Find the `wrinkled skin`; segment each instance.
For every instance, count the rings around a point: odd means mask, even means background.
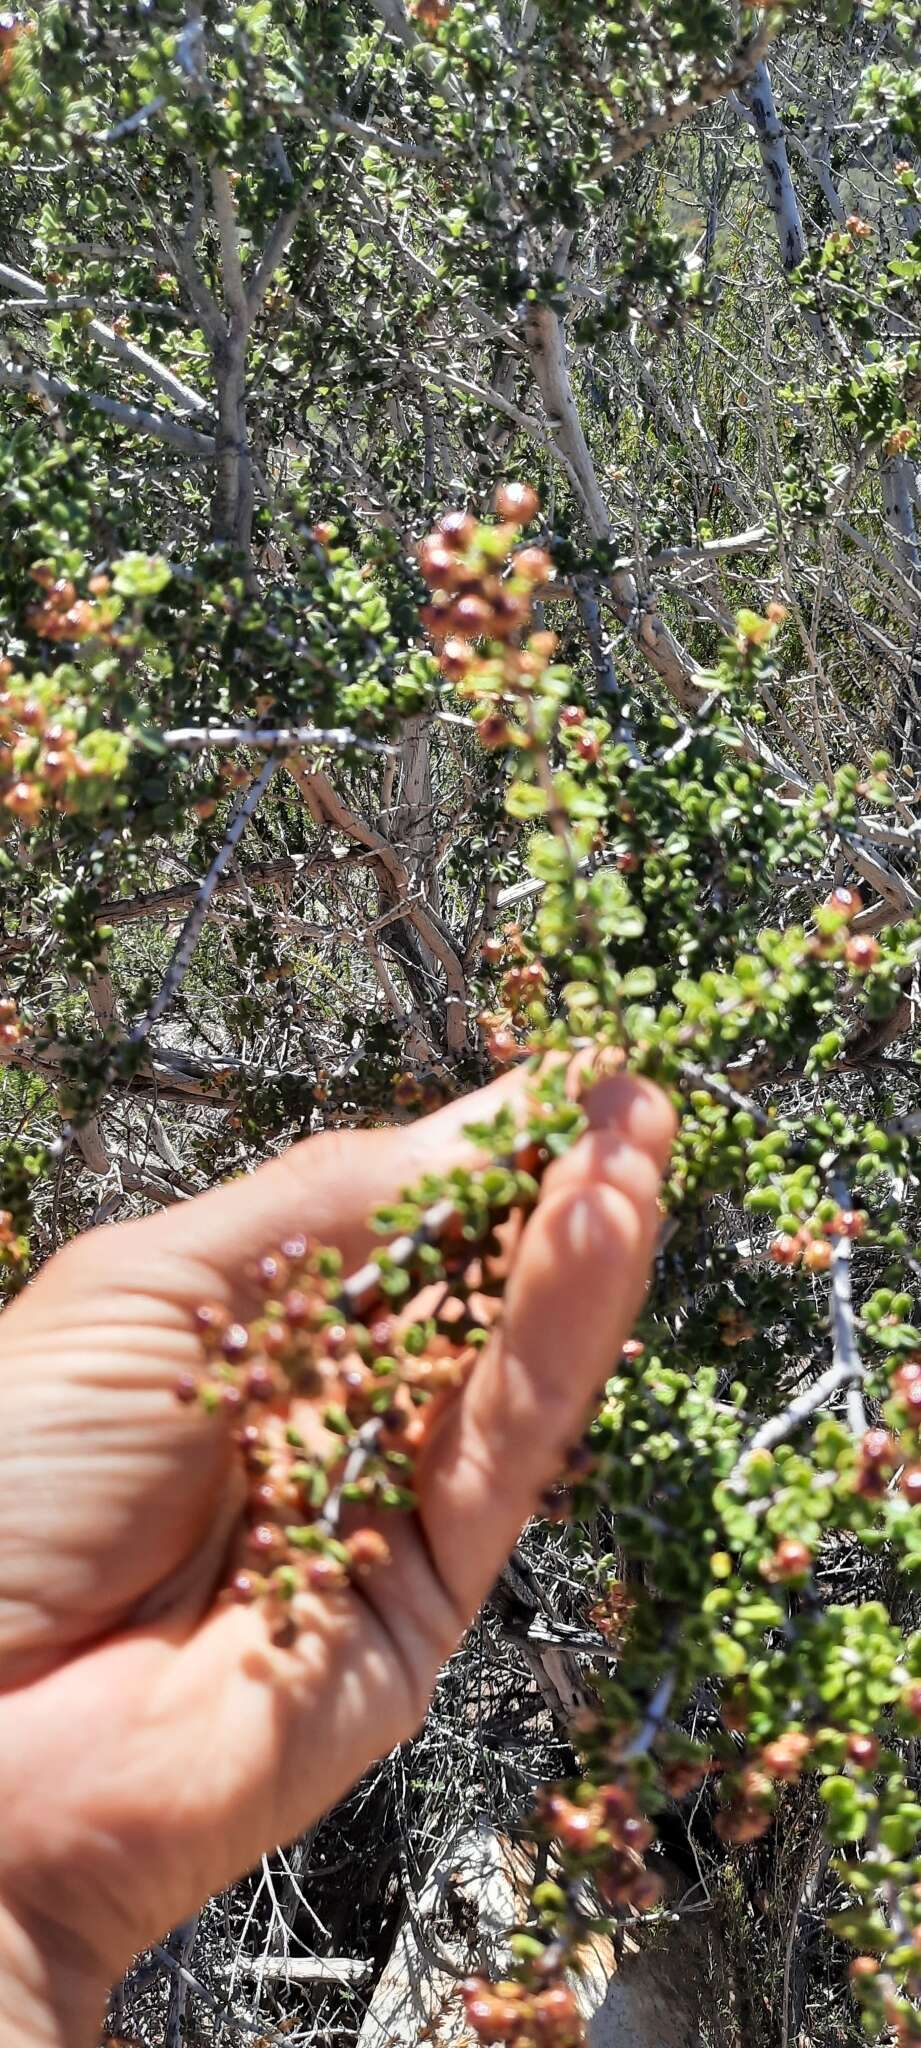
[[[242,1502],[229,1427],[175,1401],[175,1383],[200,1357],[192,1312],[205,1299],[248,1313],[248,1263],[296,1229],[339,1247],[350,1267],[368,1252],[367,1212],[418,1176],[474,1157],[462,1126],[520,1092],[524,1080],[514,1075],[408,1129],[322,1136],[297,1146],[253,1175],[143,1221],[99,1230],[64,1250],[0,1319],[0,1719],[4,1820],[0,1843],[0,2043],[94,2042],[107,1988],[139,1949],[329,1807],[370,1762],[419,1726],[440,1664],[456,1644],[546,1484],[554,1477],[641,1304],[656,1235],[658,1185],[673,1133],[672,1111],[655,1088],[619,1077],[600,1082],[588,1098],[591,1127],[565,1160],[555,1162],[514,1255],[502,1326],[430,1436],[417,1476],[418,1512],[387,1520],[393,1558],[359,1589],[314,1599],[294,1648],[272,1644],[263,1612],[217,1599]]]

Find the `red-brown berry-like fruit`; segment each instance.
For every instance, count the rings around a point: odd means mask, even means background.
[[[823,907],[828,911],[837,912],[845,922],[854,918],[862,907],[862,898],[857,890],[844,887],[834,889],[826,899]]]
[[[812,1553],[802,1541],[794,1538],[782,1538],[774,1551],[760,1566],[761,1575],[773,1583],[786,1584],[800,1583],[807,1577],[813,1562]]]
[[[425,33],[431,33],[450,17],[450,7],[445,0],[410,0],[410,12],[413,19]]]
[[[181,1403],[187,1405],[195,1402],[198,1396],[199,1388],[199,1382],[193,1374],[185,1373],[180,1376],[176,1384],[175,1391],[176,1399]]]
[[[240,1323],[232,1323],[221,1333],[220,1348],[223,1356],[230,1361],[236,1361],[245,1357],[250,1348],[250,1339],[248,1329]]]
[[[206,1304],[198,1306],[194,1313],[194,1320],[197,1328],[206,1341],[219,1337],[230,1321],[228,1311],[220,1304],[216,1303]]]
[[[496,2044],[511,2041],[521,2027],[521,2014],[515,2001],[505,1998],[484,1980],[473,1979],[464,1984],[462,1992],[466,2020],[483,2044]]]
[[[248,1533],[248,1544],[251,1550],[259,1556],[270,1557],[278,1554],[284,1543],[282,1532],[271,1524],[261,1523],[254,1526]]]
[[[882,1428],[874,1428],[867,1431],[860,1443],[860,1452],[862,1460],[875,1467],[891,1470],[897,1461],[897,1445],[889,1432]]]
[[[844,950],[844,956],[849,965],[859,974],[866,974],[879,960],[881,951],[878,941],[870,934],[860,934],[850,938]]]
[[[760,1754],[759,1763],[770,1778],[789,1783],[795,1782],[799,1778],[804,1763],[812,1748],[811,1738],[802,1731],[791,1730],[786,1734],[765,1745]]]
[[[332,1556],[320,1554],[310,1559],[306,1567],[305,1574],[306,1581],[311,1590],[324,1593],[341,1589],[348,1582],[344,1567]]]
[[[578,728],[583,725],[585,717],[584,709],[574,705],[565,705],[560,714],[560,725],[566,729]]]
[[[495,507],[500,518],[522,525],[529,523],[538,513],[540,502],[538,493],[530,484],[510,482],[499,486],[495,495]]]
[[[486,600],[474,593],[468,593],[459,598],[453,609],[453,618],[461,634],[467,634],[474,639],[482,637],[489,629],[493,620],[492,608]]]
[[[503,961],[505,953],[505,945],[501,938],[493,936],[485,940],[481,949],[483,960],[489,965],[498,965]]]
[[[477,734],[481,744],[490,752],[509,744],[511,737],[510,729],[505,718],[500,714],[494,713],[487,716],[477,724]]]
[[[467,548],[477,535],[477,522],[472,514],[459,510],[452,510],[443,516],[439,522],[437,531],[448,546],[457,551]]]
[[[921,1466],[913,1465],[905,1468],[899,1481],[900,1490],[904,1498],[913,1506],[921,1504]]]
[[[851,1981],[856,1983],[869,1981],[878,1975],[880,1970],[880,1964],[876,1958],[864,1954],[854,1957],[850,1964],[848,1973]]]
[[[391,1552],[385,1537],[378,1531],[368,1528],[355,1531],[346,1541],[349,1568],[352,1573],[362,1577],[390,1562]]]
[[[600,742],[595,734],[586,733],[577,740],[575,751],[582,760],[591,764],[598,760],[600,753]]]
[[[875,1738],[869,1735],[855,1732],[848,1736],[846,1744],[847,1759],[862,1769],[870,1769],[876,1765],[880,1753],[879,1744]]]
[[[575,1806],[567,1801],[563,1801],[563,1810],[555,1820],[555,1833],[564,1847],[579,1854],[596,1846],[601,1818],[597,1810]]]
[[[245,1391],[248,1399],[252,1401],[267,1402],[273,1399],[278,1389],[278,1385],[274,1373],[267,1365],[255,1361],[248,1370],[245,1381]]]
[[[803,1255],[803,1263],[810,1270],[816,1272],[825,1272],[831,1267],[833,1256],[832,1245],[826,1237],[812,1240],[806,1245]]]
[[[921,1722],[921,1682],[916,1681],[907,1687],[901,1698],[901,1703],[903,1710],[915,1719]]]
[[[421,544],[418,557],[420,569],[424,578],[434,589],[445,589],[452,587],[456,582],[458,566],[457,556],[437,534],[430,534]]]
[[[553,576],[553,561],[548,552],[539,546],[530,546],[522,549],[513,557],[511,565],[513,572],[535,585],[543,583]]]
[[[567,2048],[567,2044],[581,2039],[581,2019],[574,1993],[565,1984],[556,1984],[539,1993],[533,2004],[531,2020],[535,2040],[549,2048]]]
[[[466,639],[450,635],[445,641],[440,653],[439,662],[442,672],[449,681],[460,681],[468,672],[475,658],[474,650]]]
[[[787,1233],[781,1233],[771,1243],[769,1254],[774,1263],[788,1267],[798,1264],[801,1254],[801,1247],[799,1237]]]
[[[230,1591],[235,1601],[240,1604],[251,1604],[257,1595],[258,1587],[258,1582],[251,1573],[241,1570],[234,1574],[230,1582]]]

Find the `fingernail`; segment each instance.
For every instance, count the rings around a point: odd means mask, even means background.
[[[585,1260],[599,1251],[602,1233],[598,1203],[590,1194],[584,1193],[576,1196],[572,1201],[567,1220],[567,1232],[570,1250],[577,1259]]]

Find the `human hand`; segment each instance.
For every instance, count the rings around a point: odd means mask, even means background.
[[[546,1485],[556,1474],[639,1309],[656,1235],[658,1184],[673,1134],[672,1112],[657,1089],[620,1077],[599,1082],[586,1099],[591,1129],[545,1175],[541,1202],[522,1234],[506,1290],[503,1322],[424,1450],[415,1477],[417,1512],[392,1518],[391,1559],[362,1590],[314,1600],[293,1648],[272,1642],[262,1612],[216,1599],[242,1508],[242,1485],[228,1429],[175,1399],[176,1380],[199,1360],[193,1311],[205,1299],[243,1316],[251,1306],[247,1266],[295,1228],[340,1248],[348,1269],[368,1253],[367,1214],[427,1170],[443,1171],[474,1156],[462,1126],[521,1094],[526,1078],[516,1073],[408,1128],[309,1139],[254,1174],[152,1218],[96,1231],[61,1252],[0,1320],[0,1734],[5,1813],[0,1850],[0,2044],[93,2042],[106,1990],[139,1949],[328,1808],[371,1762],[418,1726],[440,1665],[456,1644]]]

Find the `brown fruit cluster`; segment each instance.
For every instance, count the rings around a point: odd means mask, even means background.
[[[11,76],[17,46],[24,36],[34,33],[34,25],[21,16],[10,12],[2,12],[0,16],[0,86],[5,85]]]
[[[545,549],[534,544],[515,549],[522,525],[534,518],[540,506],[537,494],[530,485],[507,484],[496,493],[500,525],[482,525],[469,512],[449,512],[419,546],[419,564],[432,596],[420,615],[437,649],[442,672],[464,698],[476,699],[479,737],[486,749],[503,748],[512,738],[510,717],[555,653],[557,642],[552,632],[530,632],[534,594],[554,576],[552,559]]]
[[[783,1267],[792,1267],[801,1263],[812,1272],[826,1272],[831,1268],[833,1257],[833,1241],[837,1238],[857,1239],[863,1235],[867,1226],[866,1212],[839,1209],[825,1221],[811,1221],[794,1233],[783,1232],[774,1238],[769,1248],[769,1255],[773,1262]]]
[[[897,1473],[898,1491],[909,1506],[921,1506],[921,1357],[911,1354],[903,1359],[890,1376],[891,1400],[890,1415],[894,1415],[898,1426],[893,1430],[875,1426],[866,1432],[860,1443],[854,1489],[866,1499],[882,1499]]]
[[[204,1303],[195,1314],[205,1359],[202,1372],[181,1377],[176,1397],[230,1418],[246,1479],[246,1526],[242,1560],[229,1589],[240,1602],[265,1598],[283,1636],[296,1618],[296,1599],[307,1592],[335,1591],[387,1562],[388,1546],[376,1528],[356,1526],[363,1514],[412,1506],[412,1466],[446,1400],[465,1382],[488,1326],[483,1321],[497,1230],[516,1208],[531,1207],[549,1154],[536,1140],[522,1135],[505,1163],[516,1194],[496,1192],[470,1216],[448,1195],[424,1212],[417,1230],[391,1241],[380,1256],[343,1281],[334,1256],[300,1235],[262,1258],[251,1277],[260,1305],[251,1321],[237,1321],[221,1303]],[[412,1308],[430,1286],[438,1298],[413,1322]],[[396,1314],[391,1295],[407,1306]],[[343,1509],[351,1531],[343,1536]]]
[[[73,582],[66,578],[57,578],[52,564],[38,562],[31,570],[32,578],[47,595],[26,613],[26,624],[38,637],[55,642],[79,643],[93,637],[103,637],[113,622],[115,614],[111,608],[79,596]],[[91,578],[89,588],[94,597],[100,598],[106,595],[111,587],[108,577],[101,575]]]
[[[625,1778],[595,1785],[584,1781],[575,1800],[558,1790],[548,1790],[538,1797],[537,1819],[558,1844],[566,1866],[574,1875],[589,1875],[607,1910],[647,1911],[660,1901],[662,1889],[659,1879],[645,1867],[644,1857],[654,1838],[654,1829],[639,1810],[635,1789]]]
[[[15,1001],[11,998],[0,998],[0,1060],[14,1052],[21,1043],[25,1034]]]
[[[465,2017],[477,2040],[489,2048],[489,2044],[512,2043],[518,2048],[581,2048],[587,2038],[574,1994],[565,1981],[558,1981],[534,1992],[513,1979],[492,1983],[477,1976],[464,1981],[462,1992]]]
[[[27,829],[35,825],[47,809],[54,808],[67,814],[76,808],[69,790],[74,782],[94,773],[77,749],[78,735],[65,699],[50,697],[46,689],[40,699],[19,676],[15,688],[9,687],[15,671],[9,656],[0,658],[0,809]],[[28,770],[23,770],[16,761],[25,740],[34,743]]]

